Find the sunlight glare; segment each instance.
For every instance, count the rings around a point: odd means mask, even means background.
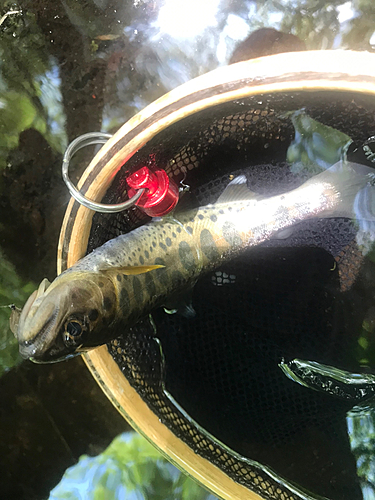
[[[354,14],[353,6],[351,1],[349,1],[341,5],[337,6],[338,16],[338,20],[340,24],[345,22],[353,18]]]
[[[164,5],[160,10],[156,24],[160,31],[169,35],[175,38],[193,38],[202,33],[205,28],[217,25],[216,14],[220,0],[191,0],[188,2],[185,0],[166,0]]]
[[[247,21],[241,17],[233,14],[230,14],[227,19],[227,22],[225,27],[220,35],[218,46],[217,44],[216,56],[220,65],[226,64],[230,54],[233,50],[235,46],[234,42],[237,42],[241,40],[245,39],[249,31],[249,27]]]
[[[233,14],[229,14],[226,25],[224,29],[226,35],[234,40],[240,40],[245,39],[249,31],[248,23],[241,17]]]

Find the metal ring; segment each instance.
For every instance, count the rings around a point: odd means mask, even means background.
[[[132,198],[124,202],[117,204],[103,204],[90,199],[84,196],[74,185],[69,178],[68,173],[69,164],[72,157],[77,151],[86,146],[98,144],[105,144],[112,136],[111,134],[96,132],[91,132],[80,136],[71,142],[64,154],[62,166],[62,177],[72,197],[82,205],[94,211],[105,213],[112,213],[119,212],[132,207],[144,192],[144,189],[140,189]]]

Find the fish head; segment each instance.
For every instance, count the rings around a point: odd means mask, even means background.
[[[29,298],[19,316],[14,333],[19,343],[19,349],[21,356],[38,363],[54,362],[74,356],[108,341],[107,336],[107,330],[114,318],[116,303],[113,284],[109,278],[93,272],[72,271],[63,274],[56,278],[51,285],[46,279]]]

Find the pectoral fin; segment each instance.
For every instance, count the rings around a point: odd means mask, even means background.
[[[173,298],[168,299],[168,300],[164,305],[164,309],[167,314],[173,314],[177,313],[186,318],[192,318],[196,316],[196,312],[193,307],[192,302],[193,288],[189,288],[189,289],[178,295]]]
[[[106,272],[106,271],[115,272],[121,273],[125,275],[138,275],[146,273],[160,268],[164,268],[166,266],[160,265],[144,265],[140,266],[132,266],[114,267],[110,267],[103,269],[101,269],[101,271]]]

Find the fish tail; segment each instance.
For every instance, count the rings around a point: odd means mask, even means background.
[[[319,185],[326,184],[331,192],[334,202],[318,216],[325,217],[340,217],[353,219],[359,222],[364,221],[369,221],[374,228],[375,235],[375,169],[356,163],[340,161],[327,170],[310,179],[306,184],[315,184]]]

